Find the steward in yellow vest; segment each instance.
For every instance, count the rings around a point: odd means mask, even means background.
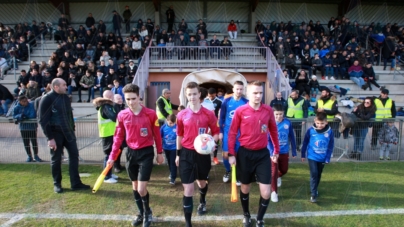
[[[378,99],[377,97],[374,101],[376,108],[375,118],[377,119],[380,118],[395,118],[396,116],[396,111],[395,102],[387,96],[389,95],[389,89],[383,89],[381,90],[381,94]]]
[[[327,115],[327,119],[333,119],[335,115],[339,112],[338,110],[338,106],[337,101],[332,99],[330,90],[327,88],[323,90],[322,91],[321,96],[318,100],[315,107],[315,112],[323,112]]]
[[[294,90],[290,95],[290,96],[287,101],[286,116],[288,118],[307,118],[308,116],[308,104],[303,97],[299,96],[299,92],[296,90]]]
[[[104,164],[104,168],[106,167],[106,163],[112,150],[113,140],[113,136],[115,132],[116,125],[117,113],[114,107],[114,103],[109,99],[100,97],[93,100],[93,104],[95,105],[98,112],[98,121],[99,135],[102,139],[102,143],[103,151],[105,155]],[[117,179],[114,179],[115,175],[112,175],[111,169],[107,174],[104,181],[106,183],[117,183]]]
[[[171,91],[167,89],[163,89],[162,94],[156,101],[156,111],[157,117],[159,121],[160,126],[163,125],[168,115],[172,114],[173,113],[173,109],[176,110],[178,109],[178,106],[170,102]]]

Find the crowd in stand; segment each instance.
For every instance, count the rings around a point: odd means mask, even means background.
[[[282,22],[278,23],[274,21],[269,25],[266,26],[258,21],[255,28],[257,34],[258,46],[267,46],[276,57],[280,65],[286,68],[291,79],[295,79],[299,68],[303,71],[307,70],[310,77],[320,71],[322,80],[350,79],[356,83],[359,87],[365,90],[370,87],[370,83],[373,83],[377,88],[381,87],[376,83],[374,71],[372,65],[379,64],[380,57],[383,59],[385,71],[388,62],[391,62],[391,70],[394,70],[397,61],[399,61],[404,52],[404,29],[400,27],[396,23],[392,25],[389,23],[383,26],[378,23],[373,23],[368,26],[361,26],[356,21],[352,23],[349,19],[344,17],[340,19],[332,17],[328,23],[326,30],[318,20],[315,24],[311,20],[307,25],[304,21],[299,25],[292,24],[290,21],[286,24]],[[296,60],[300,60],[300,67],[297,67]]]

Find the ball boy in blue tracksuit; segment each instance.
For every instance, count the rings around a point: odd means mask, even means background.
[[[305,135],[301,152],[302,163],[305,161],[307,151],[307,157],[309,165],[310,173],[310,183],[311,197],[310,202],[314,203],[317,202],[318,192],[318,186],[320,182],[322,172],[325,164],[330,162],[330,159],[333,151],[334,143],[334,136],[332,130],[328,124],[327,117],[325,113],[317,113],[317,114],[314,120],[314,125],[308,129]]]
[[[296,157],[296,143],[295,136],[292,124],[289,120],[284,118],[284,106],[277,104],[272,107],[273,109],[278,131],[278,134],[280,149],[279,155],[277,163],[274,163],[271,158],[271,201],[274,202],[278,202],[277,188],[281,186],[281,177],[286,174],[288,170],[289,154],[289,142],[291,143],[292,149],[292,158]],[[268,134],[268,149],[272,158],[273,155],[274,147]]]
[[[176,130],[177,126],[175,122],[176,122],[176,117],[174,114],[170,114],[166,119],[166,123],[160,128],[160,133],[162,138],[163,144],[163,149],[165,153],[170,173],[170,182],[168,182],[172,185],[175,185],[175,181],[177,174],[177,167],[175,163],[176,153]]]

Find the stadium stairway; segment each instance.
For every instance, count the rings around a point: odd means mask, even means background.
[[[400,71],[394,75],[394,71],[384,70],[382,66],[374,66],[375,71],[379,78],[378,83],[390,90],[390,96],[396,103],[396,107],[404,106],[404,98],[403,94],[404,76],[403,71]],[[350,90],[346,96],[340,98],[338,94],[337,95],[341,112],[349,112],[353,110],[351,109],[343,107],[340,101],[346,97],[354,97],[379,96],[381,91],[372,85],[374,91],[364,91],[350,80],[322,80],[318,72],[317,75],[321,86],[331,86],[338,85],[344,88],[349,88]],[[41,61],[47,61],[52,52],[56,51],[57,45],[53,40],[47,40],[33,48],[30,61],[35,60],[39,65]],[[72,97],[73,101],[72,105],[75,117],[85,117],[90,115],[90,117],[96,118],[96,111],[92,104],[86,103],[77,103],[78,97],[77,92],[74,92]],[[233,46],[244,47],[249,47],[256,46],[255,34],[240,34],[237,39],[231,40]],[[9,70],[4,79],[0,82],[12,92],[16,86],[14,74],[14,70]],[[257,55],[258,53],[240,52],[232,54],[235,60],[245,60],[253,55]],[[30,62],[27,61],[19,63],[19,70],[16,71],[16,78],[18,78],[20,74],[20,70],[24,69],[28,71]],[[87,96],[87,91],[83,91],[82,96],[82,100],[86,100]],[[219,40],[222,40],[226,33],[217,34]],[[249,69],[241,69],[237,70],[241,73],[252,71]],[[180,70],[172,69],[166,71],[177,72]],[[161,70],[151,68],[150,71],[152,72]],[[192,71],[197,69],[188,69],[182,71]],[[208,40],[210,40],[213,33],[210,33]],[[170,63],[166,60],[152,60],[155,61],[164,61]],[[263,57],[259,56],[262,60],[265,64]],[[310,103],[314,106],[315,102]],[[153,56],[158,53],[152,53]],[[258,70],[262,72],[266,70]],[[96,97],[98,93],[96,92]]]

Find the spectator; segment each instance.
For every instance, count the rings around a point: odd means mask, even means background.
[[[388,156],[391,152],[391,148],[392,144],[397,145],[399,140],[399,132],[397,128],[396,128],[394,124],[394,120],[384,123],[382,128],[379,132],[378,137],[380,145],[381,144],[379,160],[383,160],[383,157],[385,157],[385,160],[390,160],[392,159]]]
[[[135,36],[133,41],[132,44],[133,55],[134,59],[138,59],[140,57],[140,53],[142,45],[141,41],[139,41],[138,37]]]
[[[1,57],[0,58],[0,79],[3,80],[6,73],[10,68],[8,65],[8,64],[5,58]]]
[[[323,80],[329,78],[325,78],[324,73],[325,75],[325,72],[322,60],[319,58],[319,54],[317,52],[314,56],[314,58],[312,60],[312,64],[313,74],[316,75],[316,71],[319,70],[321,71],[321,75]]]
[[[230,40],[229,41],[227,36],[225,36],[223,41],[221,42],[220,47],[221,45],[221,50],[226,60],[229,60],[230,55],[232,51],[232,44]]]
[[[231,20],[230,24],[228,26],[228,28],[227,28],[230,39],[237,39],[237,27],[235,23],[234,24],[234,20]]]
[[[328,79],[335,80],[334,75],[333,77],[334,73],[334,68],[332,66],[332,58],[331,60],[330,55],[328,52],[323,59],[322,59],[325,70],[325,79],[328,80]],[[330,76],[332,77],[329,77]]]
[[[395,102],[390,98],[389,97],[389,90],[387,89],[382,89],[379,97],[375,99],[374,98],[374,102],[376,107],[376,117],[375,115],[376,120],[373,124],[372,134],[371,149],[375,149],[377,145],[377,140],[378,134],[383,125],[384,124],[380,121],[383,119],[388,118],[395,118],[396,116],[396,109]]]
[[[316,57],[315,56],[315,54],[319,54],[319,49],[318,49],[316,44],[314,44],[312,48],[310,50],[310,58]]]
[[[140,37],[141,37],[142,41],[144,41],[146,36],[148,35],[148,31],[145,26],[142,26],[139,33]]]
[[[291,79],[295,79],[297,74],[298,68],[297,66],[296,68],[296,60],[293,53],[288,53],[290,54],[286,57],[285,62],[285,67],[291,72],[288,74],[292,75]]]
[[[137,71],[137,66],[135,65],[133,60],[130,60],[129,63],[129,65],[127,69],[127,77],[125,79],[125,84],[132,83],[132,82]]]
[[[308,70],[309,71],[309,75],[311,78],[312,74],[312,70],[313,70],[312,66],[312,62],[309,56],[309,53],[305,53],[304,57],[302,59],[301,64],[301,68],[304,69]]]
[[[311,98],[312,96],[315,100],[319,92],[320,87],[319,83],[317,79],[317,76],[313,75],[312,74],[311,79],[309,82],[309,85],[311,93],[310,92]]]
[[[173,9],[173,8],[172,4],[169,8],[168,10],[167,8],[166,14],[168,26],[168,31],[170,34],[173,29],[173,25],[175,20],[175,13]],[[185,27],[185,31],[182,32],[186,32],[186,28]],[[184,22],[184,19],[183,20]],[[180,29],[180,26],[179,27]]]
[[[167,43],[166,44],[166,49],[167,59],[172,59],[173,54],[174,50],[174,43],[171,37],[170,37]]]
[[[390,36],[385,39],[382,51],[382,55],[384,60],[384,68],[382,69],[386,70],[387,62],[390,61],[391,61],[391,71],[393,71],[395,67],[396,59],[395,60],[397,48],[395,44],[395,38],[391,36]]]
[[[337,79],[339,78],[338,73],[339,75],[339,59],[337,53],[334,52],[332,55],[331,62],[331,66],[333,69],[334,74],[332,76],[335,78],[333,79]]]
[[[182,31],[184,33],[188,33],[188,26],[184,19],[182,19],[178,26],[178,31]]]
[[[148,32],[148,35],[151,36],[153,35],[154,27],[154,23],[150,20],[152,19],[147,19],[146,24],[145,26]],[[157,24],[156,28],[158,26]]]
[[[64,14],[61,14],[61,17],[59,18],[58,25],[59,26],[64,30],[66,30],[70,24],[67,18],[66,19]]]
[[[209,55],[208,50],[209,42],[205,39],[204,35],[201,35],[201,38],[198,43],[199,48],[198,55],[199,55],[198,58],[201,59],[202,59],[202,55],[204,52],[205,56],[206,61],[207,60]]]
[[[205,22],[202,21],[202,19],[199,19],[198,23],[197,27],[196,25],[197,30],[201,30],[205,37],[208,37],[207,31],[207,27]]]
[[[124,99],[124,95],[122,89],[124,88],[121,85],[119,80],[115,79],[113,82],[114,86],[111,90],[113,94],[119,94],[122,98],[123,99]]]
[[[116,10],[113,11],[113,15],[112,22],[115,35],[116,33],[120,38],[121,36],[121,31],[120,33],[121,25],[122,21],[123,21],[121,17],[117,12]]]
[[[21,70],[20,73],[20,75],[16,83],[17,85],[17,86],[14,90],[15,97],[16,95],[17,97],[20,92],[23,84],[25,86],[27,85],[29,81],[29,77],[26,72],[25,70]]]
[[[42,78],[42,84],[40,90],[41,92],[45,92],[44,91],[48,84],[52,84],[51,83],[54,78],[48,70],[44,70],[44,76]]]
[[[104,80],[105,78],[106,89],[108,90],[113,89],[111,88],[115,85],[113,85],[113,80],[117,79],[117,74],[116,76],[115,69],[113,68],[109,68],[109,70],[108,74],[105,75]]]
[[[68,92],[69,97],[71,97],[73,91],[77,91],[78,90],[80,86],[80,82],[81,78],[80,77],[75,75],[74,73],[70,73],[69,76],[67,84]]]
[[[368,62],[363,69],[363,76],[362,76],[365,82],[366,82],[369,89],[370,90],[372,90],[371,83],[375,85],[375,86],[381,90],[385,88],[384,86],[380,86],[376,81],[376,76],[373,68],[371,63],[369,62]]]
[[[37,69],[33,69],[31,73],[31,77],[30,75],[29,80],[34,80],[36,83],[37,81],[37,83],[40,89],[42,86],[42,76],[38,74],[38,70]]]
[[[32,162],[33,160],[37,162],[42,162],[38,155],[37,131],[37,125],[36,121],[30,122],[25,122],[27,121],[36,119],[36,112],[34,108],[34,104],[28,100],[26,96],[19,96],[17,105],[13,108],[13,117],[19,126],[20,131],[24,146],[27,156],[26,162]],[[34,155],[34,159],[32,156],[30,142],[31,142]]]
[[[357,60],[355,60],[352,66],[348,69],[348,73],[350,77],[351,80],[364,90],[366,90],[368,87],[367,83],[366,85],[362,77],[363,73],[362,66],[359,65],[359,61]]]
[[[305,94],[309,95],[310,93],[310,86],[308,84],[309,80],[307,75],[305,71],[303,70],[301,70],[298,77],[296,77],[295,82],[297,91],[298,89],[300,94],[304,96]]]
[[[284,111],[286,111],[288,107],[287,102],[282,96],[281,92],[277,92],[276,95],[275,99],[274,99],[270,102],[270,106],[273,107],[276,105],[279,105],[283,107]]]
[[[278,63],[282,68],[282,64],[284,63],[285,55],[286,54],[285,51],[283,44],[280,44],[276,50],[276,55]]]
[[[1,104],[0,109],[0,117],[3,116],[3,117],[7,115],[8,111],[8,105],[11,104],[14,99],[14,97],[6,87],[1,84],[0,85],[0,100]]]
[[[358,121],[356,123],[352,128],[352,134],[354,138],[354,151],[351,153],[350,158],[361,160],[361,155],[364,150],[365,145],[364,144],[368,130],[368,128],[372,126],[372,123],[368,121],[376,116],[375,115],[376,108],[373,101],[373,97],[366,97],[363,103],[354,108],[353,114],[357,117]]]
[[[89,13],[87,18],[86,19],[85,23],[87,28],[88,29],[90,29],[94,24],[95,26],[95,20],[92,14],[93,13]]]
[[[123,15],[126,31],[126,33],[129,33],[130,27],[130,22],[132,15],[131,10],[130,10],[128,5],[126,5],[125,8],[125,10],[122,15]]]
[[[57,72],[55,77],[58,78],[63,79],[67,84],[68,78],[68,74],[69,76],[68,70],[63,70],[63,68],[59,67],[57,70]]]

